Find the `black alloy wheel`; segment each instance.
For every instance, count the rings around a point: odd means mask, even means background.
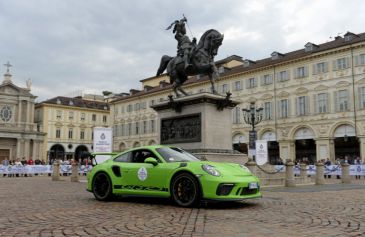
[[[100,201],[106,201],[111,199],[113,195],[112,194],[112,184],[109,177],[106,173],[99,173],[95,175],[93,182],[93,193],[96,199]]]
[[[198,182],[191,174],[187,173],[182,173],[174,177],[171,184],[171,194],[172,198],[177,205],[184,207],[189,207],[197,205],[199,203],[201,194],[200,195],[200,190]]]

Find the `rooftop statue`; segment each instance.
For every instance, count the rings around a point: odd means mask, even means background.
[[[173,57],[165,55],[161,58],[160,65],[157,72],[157,76],[161,75],[167,68],[167,73],[170,78],[170,82],[177,97],[180,97],[179,91],[185,95],[187,94],[181,87],[188,78],[188,76],[192,76],[200,74],[204,74],[208,75],[211,83],[211,89],[212,93],[218,93],[215,89],[214,82],[218,77],[217,69],[214,63],[214,58],[217,54],[219,47],[222,43],[224,36],[217,31],[218,30],[211,29],[205,32],[201,37],[198,44],[196,44],[196,37],[191,41],[186,34],[185,22],[186,24],[187,22],[186,16],[180,20],[175,21],[165,30],[170,30],[173,26],[173,33],[175,34],[175,38],[178,42],[177,49],[177,56]]]

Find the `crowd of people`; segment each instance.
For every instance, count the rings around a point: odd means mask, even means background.
[[[38,165],[53,165],[55,161],[55,159],[49,159],[48,163],[43,160],[37,159],[33,160],[32,158],[28,159],[27,160],[24,156],[22,159],[18,158],[14,160],[10,160],[7,158],[4,159],[1,164],[4,166],[17,166]],[[87,166],[91,164],[91,162],[90,158],[83,158],[79,163],[78,160],[73,159],[69,159],[59,160],[60,165],[70,165],[74,163],[76,163],[80,166],[85,165],[83,166]],[[24,177],[33,176],[30,174],[14,174],[10,173],[8,174],[3,174],[3,177]],[[66,176],[70,174],[64,173],[62,174]],[[33,175],[38,175],[37,173]],[[87,173],[83,174],[86,175],[86,174]],[[50,173],[49,176],[51,175]]]

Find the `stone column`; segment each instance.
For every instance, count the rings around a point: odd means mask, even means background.
[[[23,150],[21,146],[22,146],[22,139],[19,139],[18,137],[17,141],[16,156],[15,158],[21,158],[21,150]]]
[[[349,164],[345,163],[344,162],[341,166],[342,172],[342,183],[351,183],[351,181],[349,171]]]
[[[330,140],[328,139],[317,139],[316,141],[315,139],[316,147],[316,153],[317,161],[319,161],[325,159],[330,158]]]
[[[360,156],[364,164],[365,160],[365,137],[359,137],[358,135],[359,140],[360,150]]]
[[[321,185],[325,184],[324,173],[324,164],[320,161],[316,163],[316,173],[315,184],[317,185]]]
[[[245,164],[249,170],[250,170],[252,174],[256,175],[257,171],[257,166],[255,161],[251,159],[250,158],[246,164]]]
[[[300,166],[300,179],[301,177],[304,181],[307,177],[306,165],[305,163],[301,163]]]
[[[336,159],[335,154],[335,149],[334,138],[330,138],[332,139],[329,139],[329,158],[332,163],[333,164],[334,164]]]
[[[71,178],[71,182],[79,182],[79,178],[78,171],[79,171],[77,162],[72,162],[72,171]]]
[[[35,159],[39,158],[38,155],[38,151],[39,141],[37,140],[33,140],[33,149],[32,156],[33,160],[37,160]]]
[[[56,160],[53,165],[52,181],[59,181],[60,179],[60,165],[58,161]]]
[[[279,141],[279,144],[280,158],[284,159],[283,160],[283,162],[290,159],[290,160],[294,160],[295,156],[295,141],[293,140],[282,140],[284,141]]]
[[[30,157],[30,140],[28,139],[26,139],[24,145],[25,143],[24,148],[24,155],[27,161]]]
[[[286,169],[285,182],[285,186],[288,187],[294,187],[296,186],[294,176],[294,167],[295,165],[293,161],[289,159],[286,163]]]

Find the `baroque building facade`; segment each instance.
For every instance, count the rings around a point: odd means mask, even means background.
[[[233,99],[240,101],[239,105],[232,110],[233,121],[221,121],[232,123],[232,136],[226,139],[231,139],[233,148],[242,152],[247,152],[248,136],[251,127],[243,122],[242,109],[248,107],[252,102],[257,107],[263,107],[263,121],[257,125],[258,140],[268,140],[269,148],[269,158],[271,163],[276,163],[281,159],[305,160],[312,163],[318,160],[329,158],[333,161],[337,158],[343,158],[347,155],[350,160],[359,156],[364,160],[365,154],[365,33],[359,34],[348,32],[343,37],[339,36],[332,41],[320,44],[316,44],[309,42],[301,49],[287,53],[273,52],[270,57],[259,60],[243,59],[237,56],[232,56],[216,62],[221,77],[217,83],[221,95],[231,91]],[[121,150],[135,146],[153,144],[158,141],[158,132],[156,128],[157,114],[149,106],[164,100],[171,94],[171,86],[167,83],[168,79],[166,75],[141,80],[143,90],[130,90],[129,94],[111,101],[111,116],[114,133],[114,150]],[[191,77],[185,84],[183,88],[192,93],[209,92],[210,85],[206,76]]]
[[[70,159],[74,159],[79,160],[83,152],[91,152],[93,149],[93,127],[105,127],[109,126],[110,118],[110,113],[108,104],[103,101],[103,95],[98,98],[92,95],[89,99],[87,96],[81,97],[65,97],[59,96],[36,104],[35,109],[35,120],[39,125],[41,131],[42,131],[48,134],[44,140],[42,154],[48,160],[59,159],[63,160]]]
[[[16,86],[12,81],[12,76],[9,70],[10,65],[9,63],[4,66],[8,66],[7,72],[4,75],[3,83],[0,86],[0,162],[5,159],[12,160],[16,160],[17,158],[34,159],[46,159],[41,153],[45,134],[39,131],[36,123],[34,123],[34,109],[36,96],[35,96],[30,93],[31,89],[31,81],[27,80],[27,87],[23,88]]]

